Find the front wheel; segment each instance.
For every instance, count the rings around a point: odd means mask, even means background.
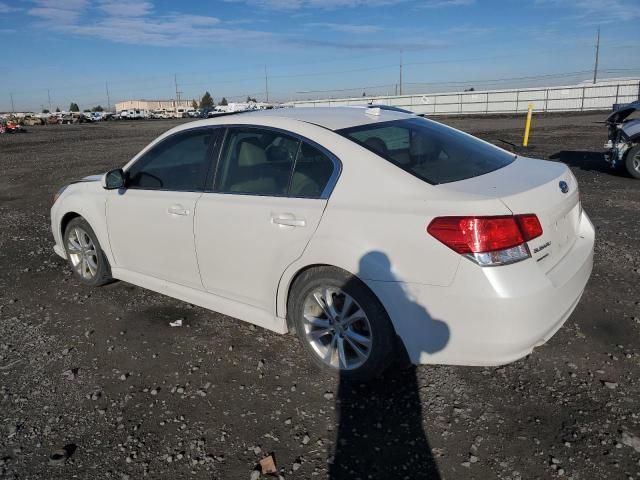
[[[345,379],[358,382],[366,382],[380,375],[392,364],[395,341],[395,333],[387,314],[379,300],[362,281],[345,271],[331,267],[317,267],[302,273],[291,289],[288,312],[290,324],[294,326],[298,337],[314,364]]]
[[[631,148],[627,153],[625,161],[626,168],[629,174],[636,179],[640,179],[640,145],[635,145],[637,146]]]
[[[86,220],[80,217],[76,217],[70,221],[65,230],[64,237],[64,245],[67,255],[68,262],[72,269],[75,277],[84,284],[91,286],[98,286],[106,284],[112,280],[110,269],[108,262],[94,232]]]

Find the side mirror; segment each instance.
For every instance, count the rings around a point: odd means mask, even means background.
[[[126,176],[124,171],[120,168],[109,171],[102,178],[102,185],[104,189],[111,190],[125,188],[126,180]]]

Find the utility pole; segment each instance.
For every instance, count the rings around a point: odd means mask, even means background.
[[[49,110],[51,113],[52,109],[50,94],[50,91],[51,90],[47,89],[48,98]]]
[[[599,57],[600,34],[600,27],[598,27],[597,32],[597,39],[596,44],[595,59],[594,74],[593,83],[596,84],[597,80],[598,65]]]
[[[265,75],[265,85],[266,103],[270,102],[269,101],[269,97],[268,82],[267,68],[266,63],[264,67]]]
[[[12,108],[12,113],[15,113],[14,101],[13,97],[13,93],[10,93],[11,102]]]
[[[107,111],[111,111],[110,104],[110,94],[108,84],[108,82],[105,83],[106,89],[107,100],[108,106]]]
[[[177,80],[177,74],[174,74],[175,91],[176,95],[176,107],[177,109],[180,100],[179,98],[179,94]]]
[[[399,74],[399,94],[402,95],[403,93],[403,83],[402,75],[403,73],[403,57],[402,59],[403,53],[401,49],[400,51],[400,55]]]

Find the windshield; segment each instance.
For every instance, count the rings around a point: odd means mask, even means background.
[[[515,155],[468,135],[438,123],[421,118],[406,119],[365,125],[339,130],[337,132],[361,145],[415,176],[431,184],[438,184],[458,181],[482,175],[499,169],[513,162]]]

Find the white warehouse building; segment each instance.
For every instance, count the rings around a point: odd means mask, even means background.
[[[177,109],[190,109],[192,106],[192,100],[146,100],[143,99],[139,100],[128,100],[116,103],[115,106],[116,112],[120,112],[124,110],[129,110],[136,109],[149,111],[156,110],[163,110],[174,111]]]

